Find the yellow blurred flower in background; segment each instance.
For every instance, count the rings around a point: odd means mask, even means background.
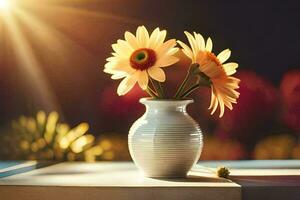
[[[47,116],[43,110],[37,113],[36,118],[22,116],[17,120],[12,122],[12,129],[2,137],[0,141],[3,152],[6,152],[8,158],[22,160],[53,160],[58,161],[67,160],[71,161],[78,160],[83,160],[91,162],[98,160],[111,160],[115,158],[115,152],[113,152],[113,145],[109,140],[105,139],[97,141],[93,135],[88,133],[89,127],[88,123],[82,123],[72,128],[67,123],[58,123],[59,117],[58,112],[52,112]]]
[[[166,79],[165,73],[161,68],[169,66],[179,61],[174,55],[179,49],[175,48],[176,44],[176,39],[171,39],[165,42],[166,34],[167,34],[166,30],[161,30],[157,27],[150,36],[145,26],[137,27],[136,36],[129,32],[125,32],[125,40],[119,40],[114,44],[112,46],[113,50],[112,57],[107,58],[107,62],[105,66],[104,72],[112,74],[112,79],[123,79],[120,84],[117,91],[119,95],[123,95],[130,91],[137,82],[142,89],[145,90],[148,88],[149,77],[160,82],[164,82]]]
[[[209,137],[205,137],[204,142],[203,153],[202,151],[201,158],[203,160],[236,160],[244,158],[246,153],[243,145],[237,141],[232,139],[228,139],[224,140],[214,136],[207,136]]]
[[[237,103],[237,99],[240,93],[235,90],[240,87],[238,85],[240,80],[231,76],[236,72],[236,68],[238,68],[238,64],[233,62],[224,64],[227,61],[231,54],[231,50],[226,49],[216,56],[212,51],[213,44],[211,39],[209,37],[206,43],[202,35],[194,32],[194,36],[186,31],[185,33],[190,44],[191,48],[182,42],[178,41],[182,48],[184,53],[193,61],[191,62],[199,64],[199,70],[207,76],[209,77],[211,84],[211,101],[209,109],[212,109],[211,115],[215,112],[218,106],[220,107],[220,112],[219,117],[222,117],[224,113],[225,107],[232,109],[232,104]]]
[[[264,159],[262,160],[270,159],[292,159],[290,158],[299,159],[300,157],[300,149],[298,144],[296,147],[296,141],[294,137],[290,135],[286,134],[281,134],[283,135],[279,135],[269,136],[258,142],[255,147],[254,152],[254,159]]]
[[[300,159],[300,144],[298,144],[293,148],[292,153],[292,158],[295,159]]]

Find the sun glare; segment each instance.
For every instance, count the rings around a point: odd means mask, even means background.
[[[24,78],[23,82],[30,95],[36,97],[36,101],[47,110],[60,110],[60,105],[59,105],[55,94],[45,75],[42,63],[37,56],[35,50],[31,44],[31,42],[24,33],[31,31],[35,39],[39,41],[45,48],[45,52],[51,51],[51,55],[56,57],[59,59],[49,59],[50,62],[56,61],[58,65],[62,65],[66,62],[64,57],[62,56],[71,57],[73,50],[80,51],[81,55],[87,58],[93,59],[92,55],[84,48],[64,33],[49,24],[36,14],[48,14],[45,16],[54,16],[54,20],[58,21],[61,17],[56,17],[58,14],[53,15],[53,13],[59,13],[59,16],[71,16],[77,18],[82,16],[101,20],[106,19],[120,21],[124,21],[131,24],[141,24],[141,22],[134,18],[129,18],[121,16],[117,16],[106,13],[97,12],[84,9],[73,8],[72,6],[64,6],[63,3],[59,4],[46,3],[37,4],[38,0],[0,0],[0,35],[3,39],[2,28],[6,32],[5,36],[9,37],[9,44],[12,45],[17,66],[20,67],[20,72]],[[79,151],[84,142],[88,141],[91,138],[86,138],[86,141],[81,140],[79,146],[75,151]],[[30,11],[38,11],[40,12],[31,13]],[[26,23],[26,27],[21,25]],[[84,0],[74,0],[77,1],[86,1]],[[50,2],[55,0],[46,0]],[[56,49],[60,49],[59,53]],[[25,28],[28,30],[23,30]]]
[[[9,10],[11,8],[11,4],[10,0],[0,0],[0,10],[5,11]]]

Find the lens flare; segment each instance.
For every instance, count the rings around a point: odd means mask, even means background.
[[[11,4],[10,0],[0,0],[0,10],[5,11],[9,10],[11,8]]]

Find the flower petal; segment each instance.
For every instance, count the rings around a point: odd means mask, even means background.
[[[140,72],[137,72],[132,75],[130,75],[123,79],[119,85],[117,91],[118,95],[120,96],[124,95],[130,91],[133,87],[137,81],[137,80],[139,73]]]
[[[215,93],[216,93],[216,92],[213,86],[211,86],[212,93],[211,94],[211,105],[209,109],[211,109],[212,107],[211,115],[215,112],[218,106],[218,100]]]
[[[156,28],[151,34],[149,42],[149,48],[155,49],[156,48],[157,42],[159,38],[160,34],[160,32],[159,28]]]
[[[219,87],[218,89],[221,91],[218,93],[221,93],[234,99],[237,99],[239,95],[239,92],[236,91],[228,87]]]
[[[179,61],[179,59],[177,57],[173,56],[165,56],[161,58],[155,63],[155,66],[160,67],[164,67],[169,66]]]
[[[229,100],[225,97],[227,96],[224,96],[222,97],[224,102],[225,106],[231,110],[233,109],[233,107],[230,101],[227,101]]]
[[[146,30],[145,26],[139,26],[137,30],[137,33],[136,33],[138,44],[140,48],[148,48],[149,42],[149,35],[147,29]]]
[[[108,61],[115,62],[119,60],[120,59],[114,56],[111,57],[109,57],[105,60]]]
[[[148,75],[146,71],[142,71],[139,73],[138,82],[139,86],[144,90],[146,90],[148,86],[148,82],[149,80]]]
[[[131,54],[133,50],[127,42],[122,40],[118,40],[117,43],[113,44],[112,45],[113,50],[114,50],[117,55],[117,56],[121,57],[125,59],[129,59],[128,58]]]
[[[213,44],[211,38],[208,38],[206,44],[206,49],[205,47],[206,51],[211,52],[213,47]]]
[[[176,47],[171,49],[167,52],[167,55],[171,56],[177,53],[179,49],[179,48]]]
[[[153,67],[151,68],[150,68],[146,71],[149,73],[150,77],[160,82],[164,82],[166,79],[164,71],[161,68],[157,67]]]
[[[219,77],[221,72],[223,69],[218,66],[217,65],[215,62],[208,62],[207,64],[200,66],[200,70],[206,74],[208,76],[213,79]]]
[[[124,78],[125,77],[129,75],[125,72],[117,72],[119,73],[114,73],[111,77],[111,79],[115,80]]]
[[[216,94],[218,101],[220,109],[219,119],[220,118],[224,115],[225,108],[224,107],[224,102],[221,96],[221,93],[216,90]]]
[[[195,50],[197,54],[200,50],[203,51],[205,50],[205,41],[202,35],[198,33],[198,34],[194,32],[195,42],[196,40],[197,49],[195,49]]]
[[[229,56],[230,58],[231,52],[229,49],[225,49],[227,50],[223,50],[217,57],[221,63],[224,63],[227,59],[228,61]]]
[[[184,43],[180,41],[177,41],[177,42],[183,49],[182,50],[185,55],[191,59],[192,59],[193,62],[195,62],[195,60],[193,60],[193,53],[191,49],[189,48],[191,47],[189,47]]]
[[[233,110],[233,107],[231,103],[229,102],[225,102],[224,100],[225,105],[228,109]]]
[[[211,100],[210,105],[208,109],[210,109],[214,107],[215,103],[215,99],[216,99],[213,93],[213,88],[212,87],[214,86],[211,86]]]
[[[137,39],[133,34],[127,31],[125,33],[125,39],[130,45],[133,49],[135,49],[139,48],[138,44]]]
[[[130,45],[127,41],[123,40],[120,40],[120,38],[117,42],[121,51],[123,52],[127,52],[128,55],[132,53],[134,50],[134,48],[130,46]]]
[[[106,67],[104,68],[108,70],[107,71],[111,70],[115,71],[119,71],[126,72],[129,74],[133,73],[135,70],[136,72],[136,70],[132,68],[128,62],[129,61],[123,60],[119,60],[117,61],[111,62],[107,62],[104,67]]]
[[[198,52],[196,50],[196,42],[194,38],[189,32],[186,31],[184,32],[187,37],[189,42],[192,49],[193,54],[193,58],[195,59]]]
[[[153,45],[154,47],[152,48],[156,49],[160,47],[163,43],[165,40],[167,32],[166,30],[163,30],[159,32],[158,37],[156,41]]]
[[[109,69],[111,68],[104,68],[103,72],[110,74],[113,74],[117,72],[114,70]]]
[[[223,64],[224,69],[227,75],[229,75],[229,76],[234,74],[235,73],[237,68],[238,68],[238,63],[232,63],[234,62],[230,63]]]
[[[156,50],[158,58],[165,56],[175,45],[176,47],[176,41],[175,39],[171,39],[169,40],[164,43],[158,48]]]

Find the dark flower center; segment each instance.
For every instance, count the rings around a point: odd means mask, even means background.
[[[147,48],[142,48],[133,52],[130,58],[130,64],[132,68],[139,70],[145,70],[153,66],[156,62],[157,58],[156,59],[156,54],[154,50]]]

